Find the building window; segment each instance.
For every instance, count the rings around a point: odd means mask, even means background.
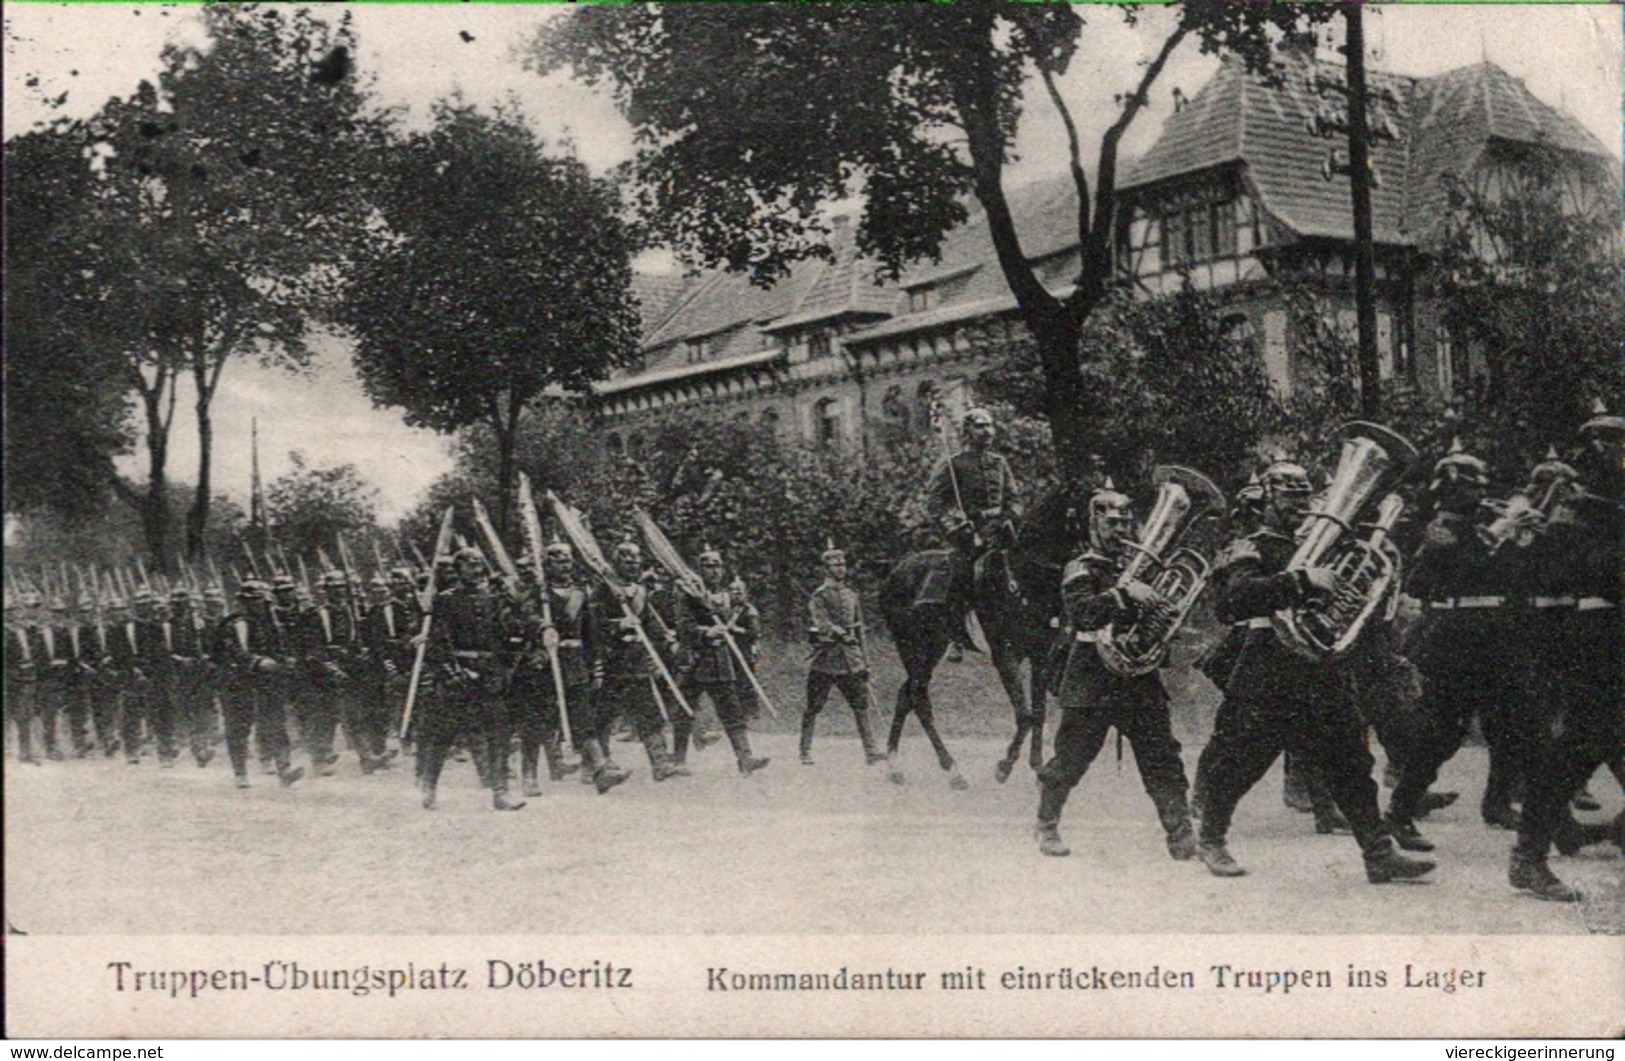
[[[924,312],[935,307],[937,300],[935,290],[930,286],[908,288],[908,310],[912,313]]]
[[[809,358],[814,360],[830,357],[832,352],[832,345],[830,335],[826,330],[819,330],[812,333],[808,339]]]
[[[1445,323],[1439,322],[1435,330],[1435,356],[1436,376],[1439,394],[1448,399],[1453,397],[1457,372],[1455,361],[1456,356],[1451,332]]]
[[[823,398],[816,403],[813,410],[814,441],[817,445],[827,448],[838,446],[842,438],[840,409],[838,401],[834,398]]]
[[[1145,237],[1148,242],[1139,249],[1143,255],[1141,274],[1157,271],[1164,260],[1169,265],[1201,263],[1249,252],[1258,242],[1257,217],[1250,201],[1232,196],[1216,201],[1171,206],[1163,214],[1158,225],[1147,225]],[[1160,236],[1160,247],[1154,252],[1150,241]],[[1136,239],[1135,226],[1130,226],[1130,240]]]
[[[711,349],[710,337],[698,337],[688,339],[685,344],[688,363],[698,363],[704,361],[710,355]]]

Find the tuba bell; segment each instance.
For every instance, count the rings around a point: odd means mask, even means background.
[[[1172,465],[1157,467],[1152,475],[1159,492],[1137,543],[1130,546],[1134,554],[1117,581],[1119,588],[1140,580],[1156,591],[1156,601],[1131,624],[1121,629],[1109,625],[1096,642],[1097,651],[1109,671],[1127,677],[1141,676],[1158,668],[1166,657],[1168,645],[1207,584],[1211,565],[1191,548],[1174,548],[1196,521],[1207,515],[1225,511],[1225,497],[1207,478],[1190,469]]]
[[[1307,514],[1299,531],[1300,543],[1286,570],[1295,572],[1317,567],[1331,570],[1336,581],[1333,591],[1322,599],[1277,612],[1271,623],[1280,642],[1301,656],[1318,661],[1336,658],[1353,646],[1365,626],[1394,589],[1401,574],[1402,558],[1391,536],[1405,505],[1397,495],[1389,493],[1379,502],[1372,521],[1366,524],[1355,523],[1371,498],[1391,487],[1416,456],[1416,449],[1403,437],[1380,425],[1357,421],[1344,425],[1342,450],[1336,473],[1318,505]]]

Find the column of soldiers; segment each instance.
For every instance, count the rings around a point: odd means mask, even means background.
[[[1402,642],[1389,614],[1378,614],[1351,648],[1319,657],[1296,650],[1278,629],[1281,614],[1333,607],[1345,574],[1296,557],[1317,502],[1309,470],[1286,456],[1273,460],[1235,500],[1232,542],[1216,555],[1211,573],[1217,616],[1229,631],[1201,668],[1225,694],[1192,785],[1171,727],[1169,697],[1155,669],[1127,675],[1102,664],[1099,646],[1123,629],[1154,624],[1168,604],[1155,586],[1124,574],[1138,546],[1130,500],[1106,482],[1089,496],[1075,556],[1061,576],[1062,713],[1051,759],[1041,769],[1036,834],[1043,854],[1062,857],[1061,811],[1113,728],[1129,741],[1171,855],[1228,878],[1247,872],[1228,850],[1234,808],[1284,751],[1300,760],[1322,832],[1352,831],[1371,882],[1422,878],[1435,863],[1408,855],[1435,849],[1417,823],[1439,801],[1428,792],[1476,720],[1490,748],[1490,770],[1478,809],[1486,824],[1517,831],[1508,877],[1515,888],[1558,902],[1580,898],[1547,864],[1550,848],[1569,853],[1608,834],[1574,820],[1569,804],[1600,764],[1625,777],[1620,604],[1624,420],[1601,413],[1583,426],[1576,457],[1543,461],[1509,501],[1488,501],[1489,465],[1457,446],[1432,467],[1418,543],[1376,604],[1414,598],[1421,618]],[[445,762],[466,752],[498,810],[519,809],[543,787],[574,772],[606,794],[633,775],[613,759],[618,726],[631,728],[657,782],[685,778],[706,730],[694,713],[710,706],[746,777],[769,765],[753,751],[747,730],[759,698],[749,680],[759,634],[757,611],[716,550],[702,550],[696,584],[659,577],[630,539],[614,548],[612,569],[590,579],[569,545],[555,541],[503,579],[476,547],[462,547],[439,572],[381,571],[368,586],[330,566],[308,596],[291,577],[243,579],[227,616],[217,589],[51,602],[32,589],[7,592],[5,697],[22,761],[99,754],[173,766],[185,746],[206,766],[222,729],[237,785],[247,787],[253,754],[287,786],[300,779],[290,729],[316,775],[332,773],[339,727],[367,775],[390,768],[403,703],[417,700],[402,746],[414,746],[422,805],[434,808]],[[872,737],[866,624],[840,548],[822,554],[825,578],[809,599],[811,653],[799,761],[811,766],[817,718],[836,687],[852,709],[867,763],[884,760]],[[967,418],[971,457],[935,478],[933,511],[956,528],[963,567],[975,569],[980,540],[1014,541],[1016,482],[991,447],[991,417],[979,409]],[[1384,813],[1367,733],[1373,727],[1399,777]],[[1412,672],[1419,689],[1397,694],[1371,675]],[[515,745],[523,797],[511,795]],[[1378,705],[1393,697],[1410,700],[1399,713]]]

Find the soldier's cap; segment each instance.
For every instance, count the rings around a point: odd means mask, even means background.
[[[476,548],[472,546],[467,546],[456,551],[453,559],[458,563],[469,562],[477,563],[484,567],[484,555]]]
[[[827,565],[835,563],[845,563],[846,559],[846,554],[843,549],[832,546],[830,546],[821,553],[821,561]]]
[[[171,591],[169,596],[172,601],[185,602],[189,602],[192,598],[192,592],[183,586],[176,586]]]
[[[621,541],[615,548],[616,557],[641,557],[642,551],[638,543],[629,539]]]
[[[341,570],[331,569],[324,572],[321,577],[321,582],[325,585],[339,585],[348,583],[348,576]]]
[[[414,572],[411,569],[403,567],[392,568],[389,574],[390,580],[400,583],[413,584],[415,580]]]
[[[975,425],[988,426],[994,426],[995,420],[991,412],[985,408],[977,407],[967,411],[963,419],[963,425],[967,427]]]
[[[710,566],[719,567],[723,566],[723,559],[719,551],[707,545],[702,549],[697,558],[699,564],[703,566]]]
[[[1263,504],[1266,494],[1264,486],[1256,472],[1250,476],[1248,483],[1235,493],[1233,509],[1245,511],[1249,509],[1255,509]]]
[[[274,582],[270,588],[279,593],[286,592],[292,592],[298,588],[289,574],[278,574],[275,578]]]
[[[222,587],[211,585],[204,590],[203,595],[205,600],[216,601],[224,600],[224,592]]]
[[[238,586],[236,595],[242,598],[263,597],[272,587],[260,579],[249,578],[242,581]]]
[[[1434,477],[1429,489],[1437,491],[1447,482],[1465,481],[1486,486],[1489,481],[1489,468],[1486,462],[1466,452],[1457,438],[1452,444],[1451,450],[1434,465]]]
[[[39,607],[43,602],[43,597],[37,590],[25,590],[21,596],[21,603],[27,607]]]
[[[1313,487],[1307,470],[1301,464],[1279,457],[1267,467],[1262,476],[1262,482],[1269,493],[1283,493],[1295,495],[1309,495],[1313,493]]]
[[[52,611],[65,612],[70,611],[71,607],[69,603],[64,597],[58,596],[52,598],[51,605]]]
[[[1548,450],[1546,457],[1531,470],[1529,482],[1531,486],[1543,487],[1556,480],[1573,481],[1579,479],[1579,473],[1573,466],[1563,461],[1558,456],[1554,446]]]
[[[123,610],[127,607],[126,601],[120,596],[114,595],[109,597],[104,601],[103,606],[105,609],[118,611]]]
[[[570,560],[574,558],[570,545],[560,541],[554,541],[547,544],[544,549],[544,558],[550,560]]]
[[[1089,496],[1089,507],[1091,518],[1109,514],[1122,514],[1128,511],[1131,503],[1129,498],[1117,490],[1111,478],[1107,477]]]
[[[150,589],[141,589],[133,596],[133,603],[139,605],[153,604],[157,602],[159,598],[155,592]]]

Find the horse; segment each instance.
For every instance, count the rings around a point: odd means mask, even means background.
[[[967,602],[986,636],[991,660],[1014,710],[1016,731],[994,773],[1000,784],[1008,780],[1025,743],[1030,740],[1030,766],[1036,771],[1043,763],[1043,734],[1046,699],[1057,662],[1050,658],[1056,632],[1051,620],[1060,614],[1060,577],[1074,538],[1077,507],[1070,492],[1058,488],[1044,497],[1018,526],[1014,545],[982,566],[984,576],[971,579]],[[907,677],[898,692],[887,748],[893,783],[904,783],[895,758],[907,716],[917,716],[953,788],[968,787],[935,726],[929,688],[935,669],[950,644],[963,635],[963,605],[918,603],[921,587],[929,577],[939,577],[949,563],[965,564],[944,550],[934,549],[908,554],[889,572],[880,589],[879,606]],[[1022,664],[1028,664],[1029,681],[1024,687]]]

